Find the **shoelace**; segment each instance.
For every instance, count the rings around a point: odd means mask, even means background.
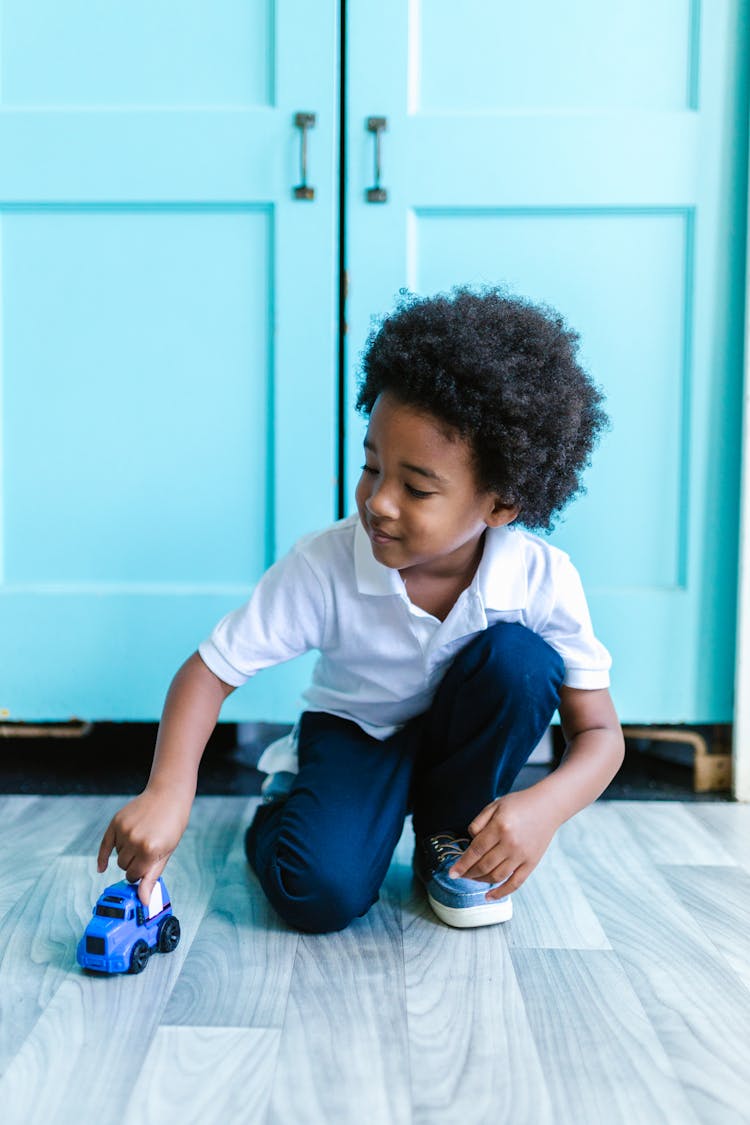
[[[462,856],[465,849],[470,843],[470,839],[463,837],[457,837],[447,832],[443,833],[439,833],[429,837],[429,842],[436,850],[438,858],[441,863],[447,859],[456,860]]]

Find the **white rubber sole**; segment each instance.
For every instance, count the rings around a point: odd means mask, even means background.
[[[512,918],[513,908],[512,901],[510,897],[503,901],[494,902],[490,901],[483,905],[459,908],[449,907],[437,901],[428,892],[427,897],[432,909],[438,918],[447,924],[457,928],[471,928],[505,922]]]

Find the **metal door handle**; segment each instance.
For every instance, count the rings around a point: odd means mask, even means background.
[[[387,190],[380,186],[381,166],[381,133],[387,129],[387,117],[368,117],[366,123],[367,130],[375,134],[375,183],[373,187],[366,189],[366,201],[372,203],[382,203],[387,202]]]
[[[293,198],[300,200],[315,200],[315,188],[307,185],[307,129],[314,127],[316,123],[316,113],[299,112],[295,114],[294,121],[295,126],[301,129],[301,184],[293,188]]]

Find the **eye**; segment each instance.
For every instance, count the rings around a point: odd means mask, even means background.
[[[366,464],[361,465],[361,471],[371,473],[375,473],[378,471],[374,468]]]
[[[420,499],[424,499],[434,494],[429,491],[424,491],[413,488],[412,486],[407,484],[406,487],[407,491],[415,498]]]

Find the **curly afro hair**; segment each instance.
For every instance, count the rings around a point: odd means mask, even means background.
[[[609,427],[609,419],[601,406],[605,397],[575,360],[579,337],[552,308],[510,295],[503,286],[485,286],[476,291],[467,286],[456,286],[447,293],[423,298],[401,289],[402,300],[372,328],[362,353],[357,410],[368,417],[379,394],[387,392],[399,401],[433,416],[470,443],[479,488],[500,495],[504,504],[521,508],[517,522],[530,529],[551,531],[554,517],[575,495],[586,491],[580,480],[601,431]]]

